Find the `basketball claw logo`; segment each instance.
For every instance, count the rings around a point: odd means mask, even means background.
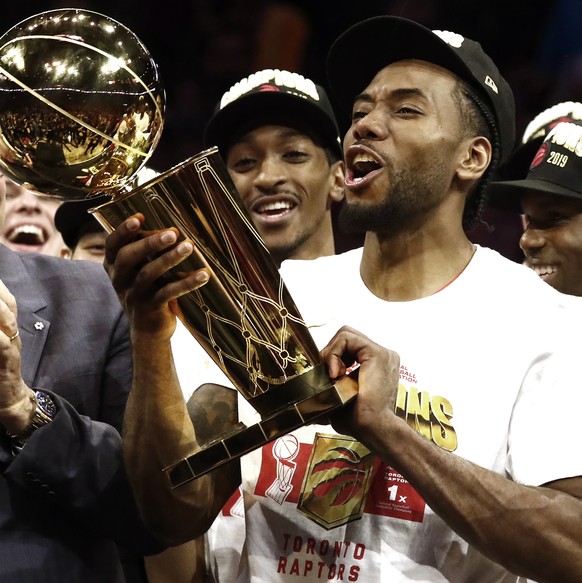
[[[342,505],[347,503],[361,491],[365,484],[366,472],[365,459],[370,455],[362,457],[354,450],[344,447],[331,448],[330,452],[336,452],[338,456],[315,463],[311,475],[314,480],[323,472],[323,480],[316,485],[313,490],[313,495],[317,497],[330,496],[332,506]]]
[[[298,509],[310,519],[327,529],[334,528],[358,519],[363,515],[367,493],[372,479],[373,456],[367,448],[349,436],[325,435],[317,434],[314,443],[298,503]]]

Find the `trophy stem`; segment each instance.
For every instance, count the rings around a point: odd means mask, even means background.
[[[248,427],[240,423],[230,432],[201,447],[190,455],[177,461],[163,469],[169,480],[172,490],[250,452],[302,426],[320,421],[327,423],[328,415],[354,398],[357,394],[357,383],[353,378],[345,377],[308,398],[290,405],[272,416]]]

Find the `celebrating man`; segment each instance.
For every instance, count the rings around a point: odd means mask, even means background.
[[[332,426],[308,425],[211,473],[171,490],[159,469],[193,452],[210,420],[200,410],[191,423],[171,361],[170,337],[175,325],[175,298],[205,284],[212,275],[204,269],[162,286],[159,277],[194,251],[190,241],[179,242],[171,229],[139,240],[140,216],[130,218],[108,239],[106,267],[131,319],[135,364],[134,382],[126,418],[126,457],[136,494],[147,521],[173,545],[205,532],[231,492],[242,482],[247,532],[238,573],[240,581],[349,580],[353,581],[516,582],[530,578],[542,582],[574,582],[582,579],[582,460],[561,453],[578,438],[572,413],[582,407],[582,365],[570,340],[580,325],[580,307],[542,283],[534,273],[468,241],[465,232],[478,218],[488,172],[514,148],[514,111],[512,91],[479,44],[456,33],[429,30],[409,20],[382,16],[355,25],[338,38],[329,55],[330,84],[341,104],[352,108],[352,124],[344,139],[347,204],[342,223],[367,232],[363,249],[310,261],[285,261],[280,271],[320,347],[331,377],[340,377],[357,361],[359,393],[354,402],[334,417]],[[253,416],[233,398],[225,401],[224,423],[248,422]],[[523,310],[537,315],[506,331],[504,326]]]

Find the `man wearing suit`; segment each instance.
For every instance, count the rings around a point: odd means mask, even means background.
[[[38,254],[17,254],[0,244],[0,580],[8,582],[115,583],[136,579],[137,574],[124,576],[116,543],[135,554],[159,552],[162,548],[143,526],[138,516],[122,462],[120,428],[132,372],[128,328],[117,299],[103,268],[90,262],[68,262]],[[0,227],[4,221],[5,181],[0,174]]]

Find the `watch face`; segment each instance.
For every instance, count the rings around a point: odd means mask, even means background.
[[[49,395],[41,391],[36,391],[36,397],[38,405],[42,410],[45,414],[52,418],[56,413],[56,407],[54,403]]]

